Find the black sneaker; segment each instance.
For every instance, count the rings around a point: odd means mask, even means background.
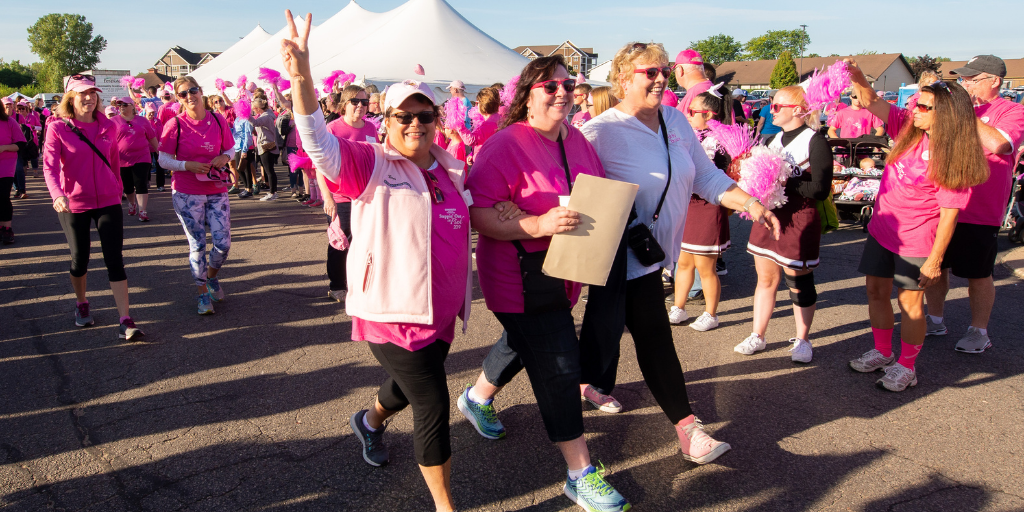
[[[350,425],[354,434],[360,439],[363,447],[362,452],[362,456],[367,463],[376,467],[387,465],[389,461],[389,452],[382,439],[387,423],[384,424],[374,432],[367,430],[363,423],[363,418],[368,410],[362,410],[353,414],[350,418]]]
[[[9,245],[14,243],[15,241],[13,229],[9,227],[0,227],[0,239],[3,245]]]
[[[716,261],[716,274],[720,276],[728,274],[727,266],[723,259],[720,256]]]
[[[141,338],[144,334],[135,324],[131,318],[128,318],[120,324],[118,337],[127,341],[132,341],[137,338]]]

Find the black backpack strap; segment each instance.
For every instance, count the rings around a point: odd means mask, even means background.
[[[69,119],[63,118],[64,122],[68,128],[91,148],[101,159],[112,172],[114,171],[111,166],[107,158],[78,128],[71,123]]]
[[[516,248],[520,256],[524,256],[528,254],[524,247],[519,240],[513,240],[511,241]]]

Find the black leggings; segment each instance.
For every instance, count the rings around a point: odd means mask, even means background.
[[[155,183],[158,188],[164,187],[166,178],[165,175],[165,171],[159,164],[156,158],[154,153],[150,155],[154,155],[151,159],[152,161],[151,166],[155,169],[156,179],[155,178],[156,183]]]
[[[450,396],[444,364],[451,345],[443,340],[437,340],[418,351],[410,351],[390,343],[379,344],[369,343],[371,352],[390,376],[379,389],[377,399],[387,411],[400,411],[411,404],[413,410],[415,459],[422,466],[441,466],[451,458],[451,451],[449,421],[450,417]]]
[[[4,222],[11,221],[13,217],[13,205],[11,199],[11,192],[14,181],[14,177],[0,178],[0,222]]]
[[[123,260],[123,214],[120,203],[102,208],[89,210],[80,213],[58,212],[59,220],[67,239],[71,254],[70,274],[74,277],[86,276],[90,253],[90,226],[94,221],[100,238],[102,252],[110,283],[127,280]]]
[[[238,173],[243,185],[255,193],[259,192],[255,187],[258,177],[255,165],[255,150],[250,150],[241,154],[238,165]]]
[[[260,162],[267,180],[269,181],[270,193],[273,194],[277,192],[277,176],[274,167],[277,155],[269,152],[259,155]]]
[[[335,249],[329,242],[328,249],[326,267],[328,276],[330,281],[329,287],[330,291],[347,290],[346,262],[348,250],[342,251]],[[337,213],[342,231],[347,237],[351,238],[351,202],[343,202],[336,205]]]
[[[124,194],[147,194],[150,174],[151,170],[151,163],[143,162],[127,167],[120,167],[120,174],[122,181]]]

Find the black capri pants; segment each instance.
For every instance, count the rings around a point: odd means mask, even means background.
[[[451,458],[450,429],[449,425],[450,411],[450,397],[444,365],[451,345],[443,340],[437,340],[418,351],[410,351],[391,343],[378,344],[369,342],[371,352],[390,376],[379,389],[377,399],[384,408],[390,411],[400,411],[411,404],[413,410],[414,430],[413,435],[415,455],[418,464],[426,467],[442,465]]]
[[[65,212],[58,212],[59,220],[67,239],[71,254],[70,274],[74,277],[81,277],[87,274],[90,252],[90,227],[94,221],[99,235],[104,262],[107,269],[109,282],[119,282],[127,279],[123,261],[123,212],[120,204],[116,204],[79,213]]]
[[[144,162],[127,167],[120,167],[120,174],[123,185],[123,190],[124,194],[147,194],[152,163]]]
[[[14,181],[14,177],[7,177],[5,178],[0,178],[0,222],[7,222],[12,220],[13,216],[13,205],[11,199],[11,191]]]

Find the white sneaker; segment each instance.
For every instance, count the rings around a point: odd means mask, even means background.
[[[887,358],[881,352],[876,349],[871,349],[860,357],[849,362],[850,367],[856,371],[864,373],[870,373],[887,367],[895,362],[896,358],[894,354]]]
[[[697,331],[704,332],[715,328],[719,326],[719,320],[717,316],[714,316],[706,311],[690,324],[690,327]]]
[[[885,376],[875,382],[878,386],[893,392],[900,392],[904,390],[908,387],[916,386],[918,382],[915,371],[907,368],[898,362],[885,368]]]
[[[685,310],[677,307],[673,305],[670,310],[669,315],[669,319],[671,324],[680,324],[685,321],[689,319],[689,315]]]
[[[748,337],[739,344],[733,348],[735,352],[745,355],[751,355],[766,348],[766,340],[760,336],[752,332]]]
[[[260,198],[260,201],[273,201],[277,199],[278,195],[275,193],[269,193]]]
[[[812,346],[810,342],[806,340],[798,338],[791,338],[789,341],[794,344],[790,351],[792,354],[791,358],[793,362],[804,363],[809,363],[812,359]]]

